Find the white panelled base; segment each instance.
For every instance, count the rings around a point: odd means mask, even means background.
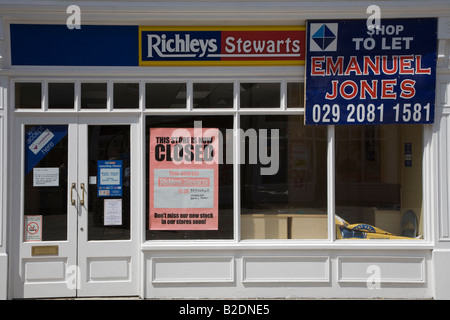
[[[143,267],[145,271],[145,284],[143,298],[235,298],[239,299],[252,298],[287,298],[292,299],[311,298],[433,298],[433,288],[430,280],[431,250],[394,251],[378,250],[334,251],[282,250],[240,251],[236,252],[224,251],[156,251],[144,251]]]

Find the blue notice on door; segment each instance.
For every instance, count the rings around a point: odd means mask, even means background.
[[[98,174],[97,183],[97,193],[98,197],[122,197],[122,160],[97,160],[97,176]]]

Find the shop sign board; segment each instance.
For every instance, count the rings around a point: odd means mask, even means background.
[[[139,27],[139,62],[140,66],[164,65],[303,65],[305,49],[305,26],[276,26],[274,27],[150,27]]]
[[[305,65],[305,26],[193,26],[189,27],[173,26],[160,27],[128,25],[84,25],[79,29],[69,30],[66,25],[36,24],[11,24],[11,55],[12,65],[83,66],[204,66]],[[29,48],[40,48],[30,55]]]
[[[434,119],[436,73],[437,20],[433,18],[419,18],[415,19],[382,19],[378,28],[367,28],[367,20],[312,20],[307,22],[307,48],[305,84],[305,123],[321,125],[362,124],[418,124],[433,123]]]
[[[150,128],[150,137],[149,168],[150,172],[149,201],[149,230],[218,230],[218,186],[219,132],[217,128]]]

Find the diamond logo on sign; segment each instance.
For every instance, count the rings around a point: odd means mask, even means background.
[[[310,41],[310,51],[337,51],[337,33],[338,23],[332,23],[330,24],[311,24],[311,39],[314,41]]]

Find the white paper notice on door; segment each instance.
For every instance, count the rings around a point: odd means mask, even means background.
[[[122,225],[122,199],[105,199],[104,202],[104,225]]]
[[[36,187],[48,187],[59,186],[59,168],[55,167],[57,168],[33,168],[33,186]]]

